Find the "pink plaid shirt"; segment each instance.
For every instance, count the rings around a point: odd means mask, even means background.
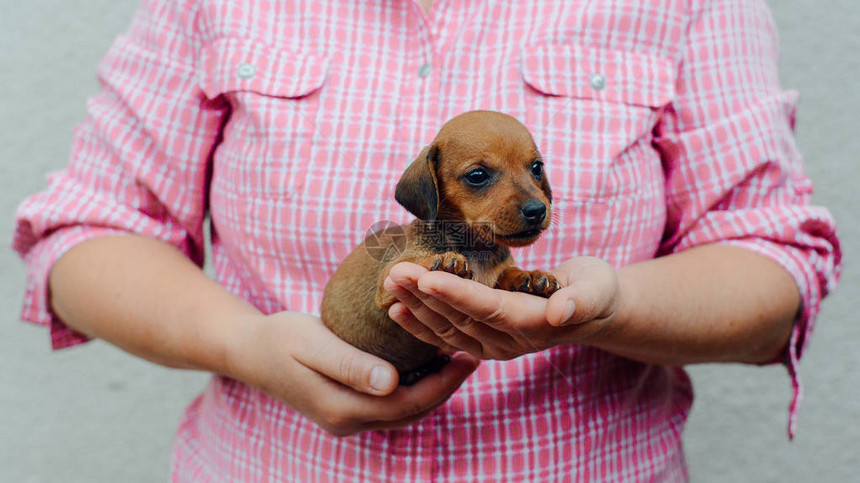
[[[796,365],[810,335],[822,298],[837,283],[840,254],[830,213],[809,203],[812,190],[793,140],[796,93],[781,91],[777,77],[777,40],[770,14],[761,0],[437,1],[428,16],[412,1],[237,1],[145,0],[126,35],[119,37],[98,68],[103,91],[91,99],[88,119],[76,130],[69,168],[51,175],[49,188],[24,202],[18,214],[15,244],[31,270],[22,318],[50,326],[55,349],[85,341],[50,313],[46,297],[46,278],[53,261],[77,242],[109,233],[132,232],[165,240],[202,265],[204,216],[211,214],[214,268],[219,282],[266,313],[287,310],[318,314],[324,285],[341,261],[377,220],[410,221],[410,215],[393,201],[393,188],[405,166],[446,120],[465,110],[488,109],[509,113],[529,126],[545,158],[554,193],[555,227],[533,246],[514,252],[521,267],[550,268],[575,255],[600,256],[618,267],[709,242],[744,246],[774,259],[795,276],[804,305],[784,357],[796,389],[789,422],[792,433],[800,391]],[[421,421],[398,430],[371,432],[344,438],[331,437],[300,414],[243,383],[217,376],[185,413],[176,440],[172,475],[180,481],[461,481],[686,480],[681,434],[692,401],[691,383],[682,369],[645,365],[588,347],[564,346],[506,361],[486,361],[445,405]]]

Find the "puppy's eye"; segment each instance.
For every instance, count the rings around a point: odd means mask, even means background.
[[[537,159],[532,163],[531,167],[531,171],[534,177],[539,180],[543,177],[543,168],[544,164],[541,160]]]
[[[483,186],[489,181],[490,177],[489,173],[483,168],[476,168],[467,172],[463,177],[467,184],[477,187]]]

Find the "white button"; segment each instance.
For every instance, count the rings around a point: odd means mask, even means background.
[[[255,75],[256,71],[256,67],[254,65],[247,63],[240,63],[237,68],[237,77],[245,79],[251,78]]]
[[[418,72],[418,76],[422,78],[426,77],[431,73],[432,69],[432,68],[431,64],[427,63],[425,63],[419,68]]]
[[[592,74],[590,78],[590,82],[592,87],[596,90],[601,90],[605,88],[606,84],[606,79],[604,75],[598,74]]]

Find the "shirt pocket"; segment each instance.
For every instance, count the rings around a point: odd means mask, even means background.
[[[521,50],[520,69],[525,85],[525,119],[546,159],[551,184],[559,200],[608,200],[632,195],[643,190],[656,189],[662,180],[660,157],[651,144],[653,128],[659,119],[661,110],[674,98],[674,72],[671,62],[658,56],[585,46],[555,41],[542,41],[527,45]]]
[[[323,87],[328,76],[329,63],[326,58],[310,53],[281,48],[250,39],[238,38],[222,38],[208,44],[203,48],[198,67],[199,85],[206,97],[211,100],[224,99],[230,104],[229,118],[224,127],[222,140],[215,153],[213,183],[220,180],[237,194],[251,197],[282,198],[294,195],[304,184],[308,165],[314,155],[313,146]]]

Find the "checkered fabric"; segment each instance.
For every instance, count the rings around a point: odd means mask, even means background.
[[[466,110],[492,109],[516,116],[533,132],[554,190],[553,227],[534,245],[513,253],[525,268],[550,268],[575,255],[593,255],[620,266],[708,243],[727,243],[752,249],[779,262],[796,278],[804,304],[784,358],[796,387],[790,418],[793,431],[800,388],[796,370],[823,298],[837,281],[841,256],[831,214],[810,204],[812,188],[793,140],[796,93],[781,91],[777,76],[778,42],[770,15],[762,0],[536,0],[436,0],[428,15],[413,1],[144,0],[127,33],[117,39],[97,70],[103,89],[89,101],[89,117],[76,129],[69,167],[50,175],[50,187],[21,204],[14,243],[31,270],[22,318],[50,327],[55,349],[85,341],[50,313],[45,280],[52,263],[75,243],[103,234],[132,232],[165,240],[202,264],[204,216],[211,213],[214,266],[219,282],[266,313],[287,310],[318,314],[323,288],[338,265],[373,224],[384,219],[406,224],[412,217],[393,200],[394,184],[406,166],[446,120]],[[692,401],[691,383],[682,369],[643,365],[590,347],[564,346],[506,361],[487,361],[437,412],[402,429],[335,439],[284,405],[241,383],[218,376],[184,414],[176,440],[172,474],[176,481],[684,481],[687,477],[680,435]]]

